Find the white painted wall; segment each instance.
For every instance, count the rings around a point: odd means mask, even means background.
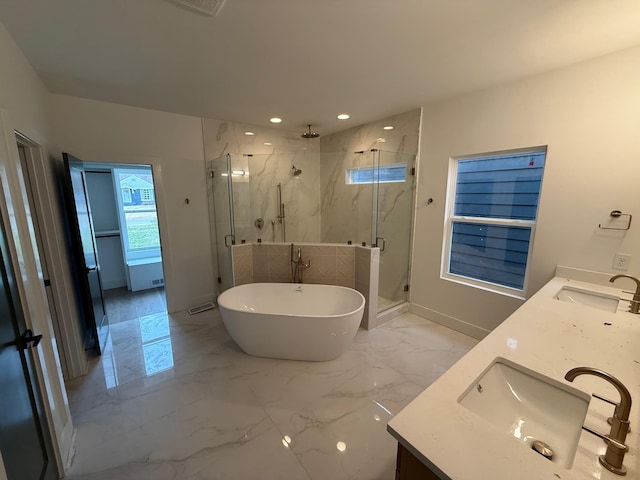
[[[628,232],[598,230],[598,224],[608,222],[610,211],[616,209],[640,216],[640,86],[639,78],[640,48],[634,48],[546,74],[425,107],[423,112],[419,172],[419,188],[411,300],[413,311],[463,331],[480,337],[495,327],[520,305],[522,301],[439,279],[449,156],[453,156],[541,145],[549,145],[534,248],[531,260],[530,296],[553,276],[555,265],[560,264],[612,273],[613,254],[617,252],[633,254],[630,274],[640,275],[640,226],[634,224]],[[430,196],[435,201],[427,206]]]
[[[47,92],[39,78],[1,23],[0,26],[0,138],[0,175],[2,179],[2,213],[7,231],[8,241],[16,269],[16,276],[27,325],[36,332],[44,335],[36,354],[40,387],[43,392],[50,429],[55,436],[56,459],[60,468],[67,460],[71,447],[73,428],[57,350],[40,269],[34,251],[35,240],[30,231],[30,215],[14,132],[19,131],[44,148],[44,154],[51,150],[54,144],[46,107]],[[58,267],[58,275],[54,280],[57,293],[65,289],[58,283],[69,278]],[[45,239],[53,243],[59,241],[59,231],[46,231]],[[77,311],[68,309],[70,323],[77,322]],[[0,479],[5,475],[4,467],[0,465]],[[59,300],[64,303],[65,299],[63,294]],[[59,215],[57,211],[52,211],[53,216]],[[45,173],[51,172],[45,168]]]
[[[127,286],[127,281],[121,236],[100,236],[101,233],[120,231],[119,224],[117,204],[115,196],[113,180],[111,171],[102,171],[94,172],[88,171],[85,176],[87,185],[87,192],[92,209],[92,217],[96,235],[96,248],[100,264],[101,281],[104,290]]]
[[[163,255],[168,309],[173,312],[212,300],[214,296],[214,265],[211,253],[202,130],[200,118],[60,95],[50,95],[50,104],[55,120],[55,134],[60,150],[68,152],[83,160],[110,163],[149,163],[148,158],[155,159],[154,178],[158,208]]]

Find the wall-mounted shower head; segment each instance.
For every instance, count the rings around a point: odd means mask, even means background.
[[[299,176],[302,172],[302,170],[295,167],[293,164],[291,168],[293,176],[295,177]]]
[[[308,124],[308,132],[306,132],[302,134],[301,135],[302,138],[310,139],[317,138],[321,135],[319,134],[311,131],[311,124]]]

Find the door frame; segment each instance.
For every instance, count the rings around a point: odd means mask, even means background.
[[[165,196],[162,172],[162,161],[160,157],[121,155],[114,154],[106,156],[102,155],[96,156],[73,151],[73,155],[82,160],[86,167],[90,169],[94,166],[97,170],[102,166],[112,168],[119,167],[150,166],[152,170],[159,233],[160,237],[160,253],[162,260],[163,275],[165,282],[165,294],[168,312],[177,310],[172,306],[176,303],[172,294],[174,290],[174,281],[177,277],[174,273],[174,263],[171,255],[172,251],[168,225],[168,211]]]
[[[15,133],[9,113],[6,109],[0,109],[0,201],[0,210],[5,226],[10,261],[15,271],[16,283],[27,327],[44,336],[38,349],[34,349],[35,374],[43,397],[46,418],[52,438],[56,463],[60,473],[65,472],[65,466],[71,457],[74,431],[68,404],[58,353],[55,347],[55,335],[49,311],[48,303],[37,258],[37,249],[31,223],[31,216]]]
[[[16,272],[9,251],[9,244],[4,219],[0,224],[1,235],[0,244],[0,267],[4,292],[6,309],[4,313],[8,318],[3,319],[4,328],[9,328],[11,341],[5,345],[7,353],[10,357],[8,362],[15,362],[13,367],[20,369],[22,378],[13,377],[17,383],[14,388],[19,389],[23,388],[23,399],[14,399],[11,409],[17,400],[16,408],[26,408],[33,422],[35,438],[29,434],[28,444],[20,447],[29,449],[30,453],[37,454],[33,461],[38,463],[42,460],[39,477],[49,479],[60,478],[54,451],[53,438],[49,430],[50,426],[44,410],[45,397],[37,379],[36,368],[36,359],[37,343],[44,337],[28,329],[26,324],[23,305],[16,287],[17,283]],[[35,335],[37,339],[34,344],[30,346],[24,341],[19,340],[28,334]],[[15,474],[16,468],[20,469],[24,467],[23,462],[12,457],[11,462]],[[15,444],[9,436],[5,441],[5,446],[10,443],[14,449]],[[10,419],[17,419],[10,414]]]
[[[55,335],[59,339],[57,343],[64,379],[69,380],[86,374],[88,370],[88,357],[83,346],[77,321],[62,321],[62,319],[77,319],[78,315],[75,294],[61,272],[68,270],[65,257],[58,253],[67,249],[65,244],[59,241],[62,235],[60,222],[56,221],[60,216],[56,210],[57,196],[52,194],[48,180],[51,175],[47,168],[42,148],[25,135],[16,131],[16,142],[24,147],[26,170],[24,177],[25,186],[31,191],[35,212],[33,212],[34,228],[38,229],[42,240],[42,249],[39,253],[47,264],[52,294],[54,298],[55,311],[51,314]]]

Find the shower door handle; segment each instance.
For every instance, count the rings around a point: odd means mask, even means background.
[[[380,246],[380,250],[382,253],[385,249],[386,245],[386,241],[384,237],[376,237],[376,245],[374,246]],[[382,245],[381,247],[379,243],[380,239],[382,243]]]
[[[225,235],[224,237],[224,241],[225,247],[230,247],[233,245],[235,245],[235,236],[230,234],[231,235]],[[231,244],[228,244],[227,239],[230,238],[231,238]]]

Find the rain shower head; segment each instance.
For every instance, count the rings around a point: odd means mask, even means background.
[[[293,166],[291,167],[293,176],[295,177],[299,176],[302,172],[302,170],[295,167],[295,165],[291,165]]]
[[[308,132],[304,132],[301,136],[303,138],[310,139],[317,138],[321,135],[319,134],[311,131],[311,124],[309,124],[308,127]]]

